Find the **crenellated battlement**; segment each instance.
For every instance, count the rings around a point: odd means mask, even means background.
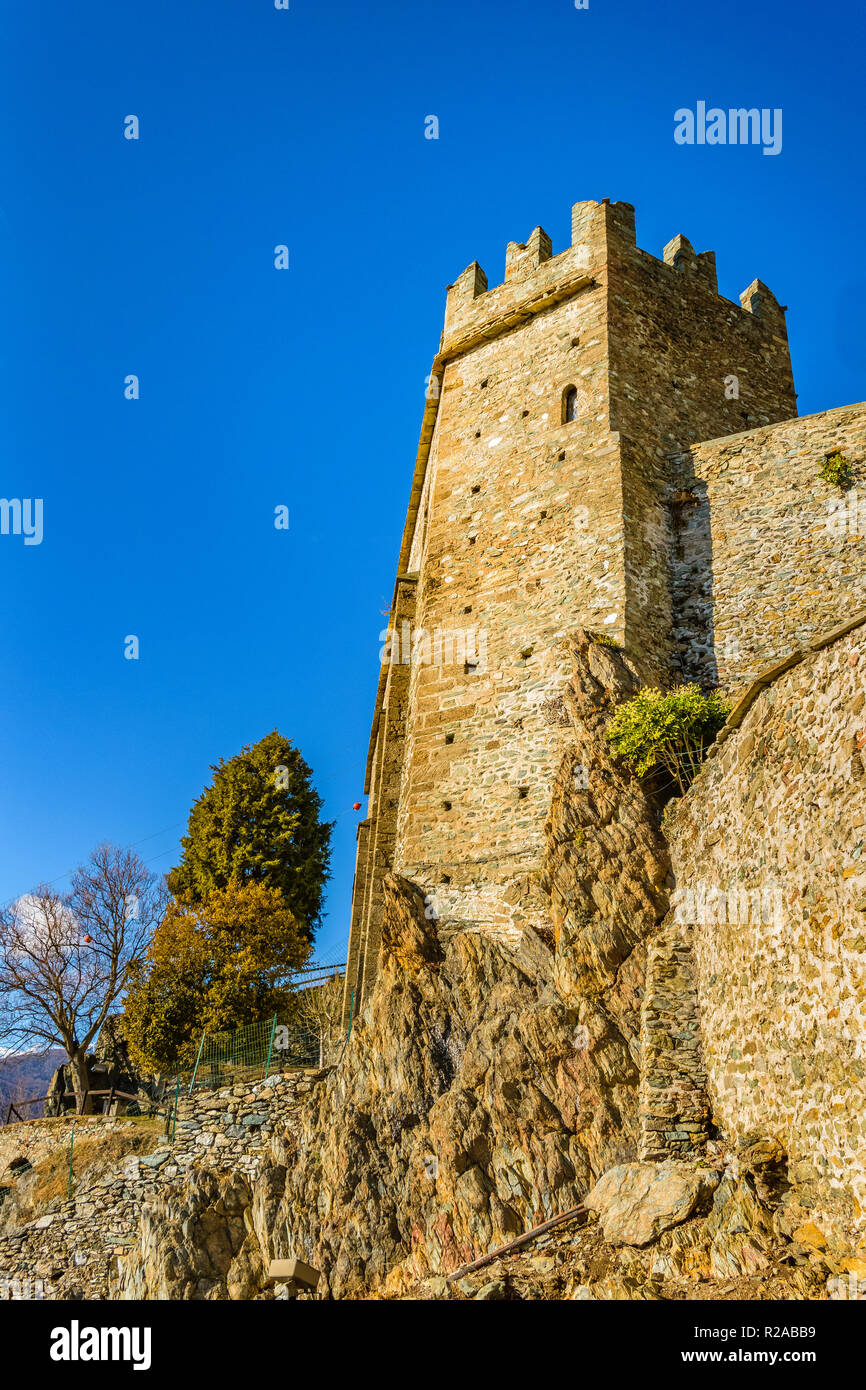
[[[571,288],[575,294],[600,282],[608,266],[618,266],[629,259],[658,270],[673,291],[700,289],[719,298],[726,306],[734,302],[719,296],[714,251],[695,252],[689,239],[680,233],[667,243],[660,259],[636,246],[635,210],[631,204],[606,200],[577,202],[572,208],[572,238],[570,247],[554,255],[550,235],[538,225],[524,244],[511,241],[506,245],[504,280],[490,287],[487,275],[478,262],[473,261],[447,290],[443,350],[466,336],[477,334],[552,294],[559,300]],[[776,326],[784,311],[768,287],[756,279],[740,296],[741,309]]]

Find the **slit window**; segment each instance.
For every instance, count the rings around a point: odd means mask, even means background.
[[[576,421],[578,417],[578,395],[577,388],[572,385],[567,387],[563,393],[562,400],[562,423],[568,423]]]

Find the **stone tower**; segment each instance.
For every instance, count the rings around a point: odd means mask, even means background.
[[[433,365],[381,670],[367,767],[368,817],[360,825],[343,1018],[357,1011],[377,971],[384,874],[393,869],[430,894],[430,912],[459,930],[484,930],[510,937],[545,913],[534,887],[553,781],[568,732],[561,694],[571,671],[562,639],[579,627],[603,633],[625,648],[647,679],[666,684],[679,669],[671,553],[674,464],[693,444],[794,417],[796,404],[783,310],[767,287],[755,280],[736,304],[718,295],[713,252],[696,253],[682,235],[669,242],[661,261],[636,247],[633,207],[604,200],[574,206],[571,247],[553,257],[550,237],[537,227],[525,244],[507,244],[504,283],[490,290],[481,267],[473,262],[448,290],[443,336]]]

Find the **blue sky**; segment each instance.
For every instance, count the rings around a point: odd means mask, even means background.
[[[328,915],[318,942],[321,959],[341,959],[347,933],[357,814],[377,672],[378,636],[390,596],[430,363],[438,343],[446,284],[477,257],[493,285],[503,278],[505,244],[542,223],[560,251],[568,243],[571,203],[605,196],[635,203],[639,244],[656,254],[676,232],[717,253],[720,291],[733,299],[757,275],[786,303],[801,414],[864,398],[862,8],[854,4],[765,3],[683,8],[594,0],[581,12],[568,0],[444,0],[434,5],[292,2],[286,13],[267,0],[3,3],[0,66],[0,290],[1,298],[0,497],[44,499],[43,544],[0,535],[0,900],[61,876],[102,839],[135,844],[156,870],[172,866],[190,805],[209,778],[208,765],[276,727],[301,747],[336,826]],[[674,110],[697,104],[783,109],[783,151],[674,144]],[[125,635],[140,637],[140,660],[124,660]],[[290,270],[274,270],[275,245],[289,246]],[[140,140],[123,139],[126,115],[140,117]],[[124,378],[139,375],[140,400],[124,400]],[[274,507],[289,507],[289,531],[274,530]],[[423,138],[427,115],[439,116],[439,140]]]

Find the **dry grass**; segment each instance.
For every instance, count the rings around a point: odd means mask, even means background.
[[[141,1156],[153,1152],[164,1139],[164,1123],[160,1118],[130,1117],[135,1123],[135,1128],[98,1135],[91,1132],[76,1134],[72,1155],[73,1195],[85,1177],[90,1183],[105,1175],[123,1159],[131,1155]],[[26,1189],[20,1193],[30,1207],[41,1208],[53,1201],[66,1199],[69,1188],[69,1145],[65,1144],[51,1155],[37,1163],[26,1176]]]

